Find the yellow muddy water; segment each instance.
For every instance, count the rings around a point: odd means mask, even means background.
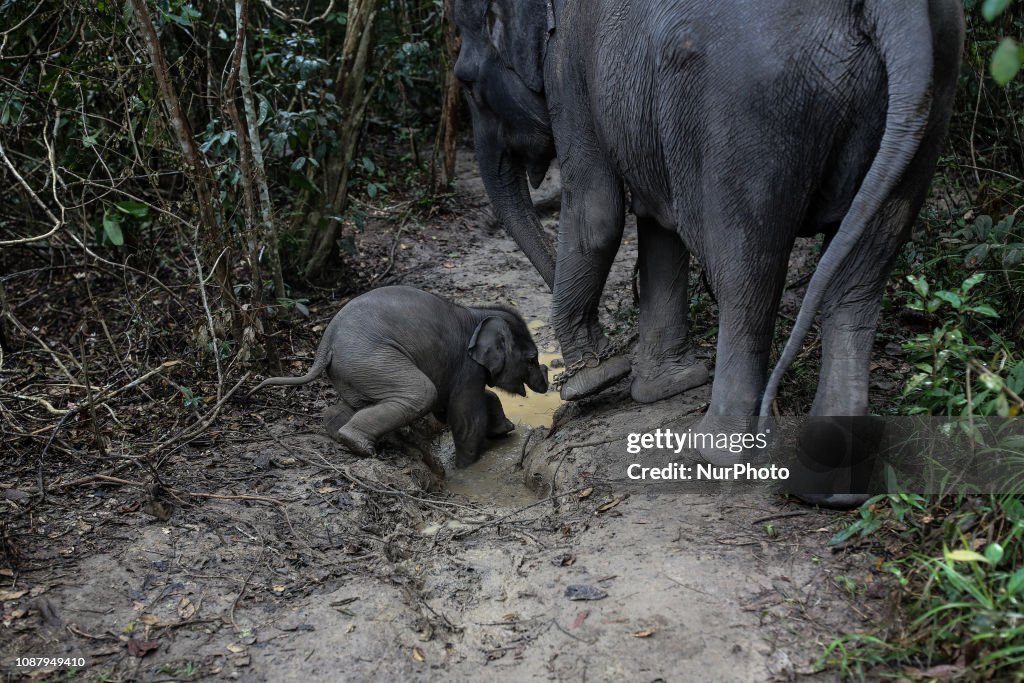
[[[487,449],[479,461],[464,469],[450,469],[447,475],[447,488],[451,491],[476,501],[500,507],[520,507],[535,501],[536,497],[524,484],[520,461],[527,432],[534,427],[550,428],[553,414],[562,403],[557,389],[551,388],[546,394],[537,394],[527,389],[527,396],[523,397],[497,392],[507,417],[518,426],[516,430],[504,438],[491,440]],[[554,351],[547,351],[540,354],[540,362],[549,366],[560,354]],[[557,375],[558,369],[550,371],[549,376]]]

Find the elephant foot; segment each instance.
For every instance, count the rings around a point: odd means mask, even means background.
[[[706,384],[709,378],[709,372],[706,364],[695,359],[692,354],[687,354],[684,358],[661,363],[651,362],[641,362],[634,370],[630,389],[632,398],[639,403],[653,403]]]
[[[470,466],[479,460],[482,455],[478,452],[465,452],[456,450],[455,463],[456,468],[463,469]]]
[[[359,457],[373,457],[376,455],[373,442],[362,434],[346,426],[334,433],[334,439],[353,454]]]
[[[714,466],[729,467],[741,463],[747,463],[759,459],[756,451],[741,448],[743,434],[757,434],[757,417],[739,417],[706,415],[693,429],[694,433],[711,435],[707,439],[702,439],[703,445],[697,449],[703,459]]]
[[[560,390],[560,397],[566,401],[578,400],[596,393],[619,381],[630,373],[630,363],[624,356],[613,356],[603,360],[597,365],[593,367],[583,367],[565,381]]]
[[[506,418],[505,418],[502,424],[491,428],[488,432],[487,436],[490,438],[500,438],[506,436],[515,429],[515,424]]]
[[[806,418],[799,431],[796,451],[791,468],[792,473],[787,485],[790,493],[806,503],[834,509],[849,509],[861,506],[870,496],[869,492],[877,489],[873,482],[879,453],[884,449],[884,423],[878,418],[869,416],[849,417],[833,417],[817,415]]]

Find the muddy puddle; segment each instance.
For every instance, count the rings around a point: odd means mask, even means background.
[[[558,390],[552,387],[543,395],[528,390],[525,398],[497,391],[506,416],[517,425],[516,430],[504,438],[492,440],[482,458],[468,468],[461,469],[449,468],[447,475],[447,488],[452,492],[478,502],[499,507],[520,507],[536,501],[536,495],[524,485],[521,462],[528,433],[533,428],[547,428],[551,426],[553,414],[562,403]],[[540,362],[549,367],[549,378],[560,371],[551,367],[552,362],[561,357],[557,351],[546,350],[540,354]],[[441,443],[442,454],[447,455],[453,451],[450,436],[446,436]]]

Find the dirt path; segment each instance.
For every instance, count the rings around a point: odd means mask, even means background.
[[[90,663],[75,680],[195,680],[203,678],[273,681],[404,679],[480,680],[502,674],[516,680],[752,681],[833,678],[813,665],[833,636],[861,627],[883,597],[868,557],[826,546],[845,516],[814,511],[776,496],[752,493],[670,494],[647,491],[630,495],[588,479],[628,432],[686,425],[707,401],[708,389],[643,408],[630,401],[624,383],[583,405],[560,409],[554,434],[524,426],[472,468],[451,474],[447,487],[433,480],[415,452],[420,448],[451,449],[435,425],[420,425],[395,437],[378,460],[353,460],[320,433],[319,416],[332,398],[326,381],[283,393],[285,408],[265,409],[262,397],[235,406],[207,446],[178,452],[162,464],[173,479],[155,495],[107,481],[54,493],[58,512],[33,519],[32,537],[47,541],[24,549],[17,586],[26,593],[1,602],[0,663],[17,656],[86,656]],[[398,279],[467,303],[514,302],[531,323],[542,351],[558,354],[547,321],[550,294],[515,246],[490,220],[470,156],[462,155],[461,217],[378,238],[396,241]],[[633,312],[631,277],[636,234],[629,228],[602,307],[610,329],[628,338]],[[550,395],[514,409],[526,423],[544,426],[557,403]],[[321,324],[334,310],[314,310],[314,324]],[[313,350],[298,348],[298,370]]]

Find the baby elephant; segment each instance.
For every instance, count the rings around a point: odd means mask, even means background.
[[[254,391],[268,385],[302,385],[326,372],[339,396],[342,413],[333,437],[357,455],[372,456],[375,442],[385,434],[410,423],[429,412],[452,427],[458,468],[467,466],[479,459],[487,437],[503,436],[515,428],[505,416],[497,396],[485,387],[491,386],[525,397],[525,385],[539,394],[548,391],[547,368],[538,363],[538,351],[522,318],[508,307],[468,308],[412,287],[392,286],[375,289],[352,300],[331,321],[317,350],[312,368],[302,377],[277,377],[265,379]]]

